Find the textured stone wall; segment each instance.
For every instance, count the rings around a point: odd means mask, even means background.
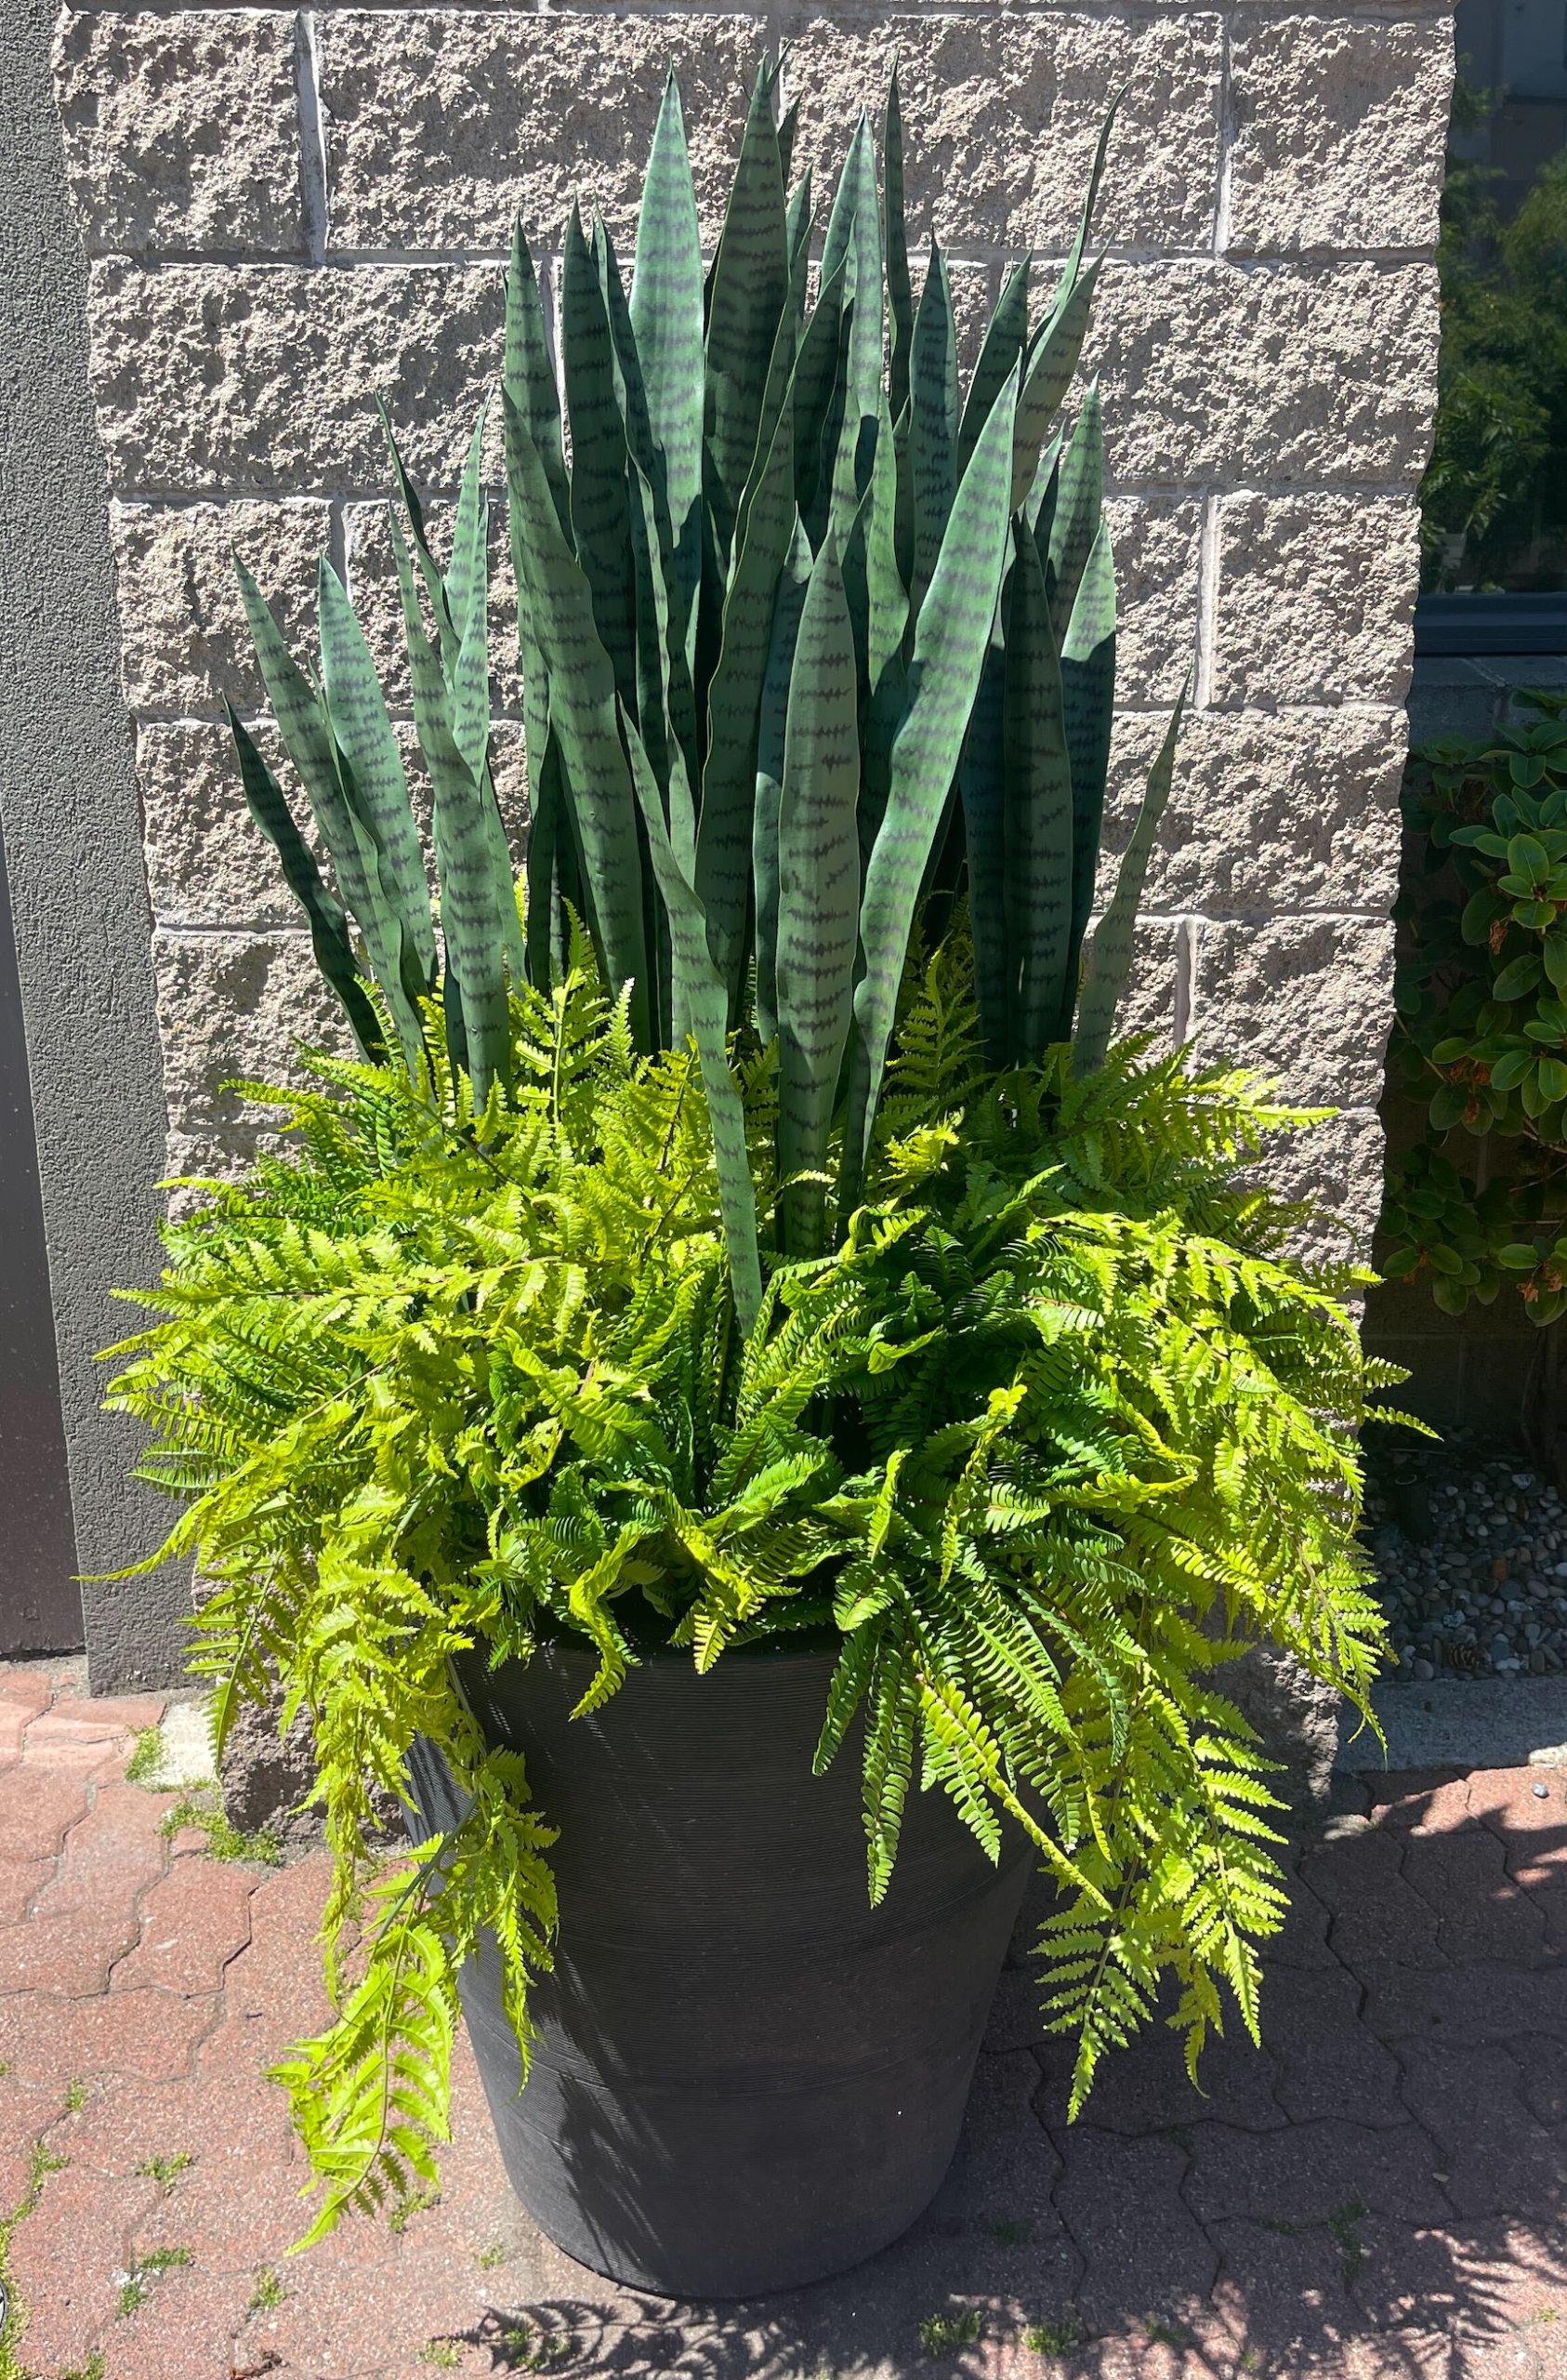
[[[135,713],[174,1156],[202,1164],[237,1144],[226,1073],[278,1062],[279,1034],[328,1022],[289,903],[243,816],[218,718],[220,695],[257,705],[228,564],[237,546],[296,626],[309,609],[312,555],[329,546],[390,651],[375,390],[386,390],[417,472],[449,495],[479,397],[497,366],[501,254],[516,210],[546,250],[573,196],[598,203],[626,236],[665,64],[680,72],[709,236],[738,135],[744,84],[764,44],[788,42],[787,89],[805,102],[799,157],[835,169],[860,105],[877,105],[895,50],[906,96],[912,231],[948,245],[970,348],[1011,255],[1063,253],[1097,126],[1112,89],[1127,83],[1101,225],[1111,245],[1089,363],[1103,375],[1125,625],[1113,846],[1182,677],[1192,669],[1196,705],[1150,895],[1134,1005],[1139,1020],[1278,1073],[1290,1092],[1346,1112],[1290,1162],[1361,1242],[1376,1204],[1380,1143],[1375,1110],[1390,989],[1397,789],[1416,569],[1415,487],[1429,443],[1437,337],[1433,247],[1451,57],[1443,7],[1005,6],[959,0],[945,7],[274,9],[66,10],[58,32],[58,93],[91,275],[92,378],[112,489],[127,700]],[[501,668],[494,690],[510,800],[525,803],[515,671]]]

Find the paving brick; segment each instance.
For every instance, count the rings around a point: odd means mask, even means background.
[[[1364,1960],[1442,1967],[1447,1964],[1438,1945],[1436,1914],[1402,1877],[1403,1842],[1394,1834],[1373,1826],[1354,1834],[1321,1844],[1303,1856],[1299,1871],[1309,1888],[1334,1912],[1329,1940],[1338,1957],[1357,1972]]]
[[[40,1918],[52,1919],[72,1914],[132,1917],[140,1895],[161,1874],[165,1861],[161,1822],[165,1803],[138,1787],[114,1782],[100,1786],[88,1811],[70,1829],[58,1874],[39,1894],[35,1908]]]
[[[1409,2041],[1400,2044],[1405,2103],[1441,2148],[1447,2195],[1462,2218],[1526,2214],[1543,2205],[1560,2183],[1562,2170],[1562,2135],[1530,2114],[1517,2063],[1501,2043],[1478,2045]]]
[[[0,2055],[27,2081],[64,2083],[76,2075],[125,2074],[161,2082],[188,2070],[195,2046],[216,2019],[217,2003],[147,1990],[113,1993],[72,2002],[29,1990],[0,1998]]]
[[[1533,1964],[1545,1950],[1545,1924],[1539,1907],[1506,1874],[1502,1846],[1492,1831],[1473,1823],[1458,1831],[1410,1835],[1402,1868],[1403,1879],[1426,1899],[1438,1916],[1438,1945],[1454,1963],[1483,1961]]]
[[[1476,1822],[1470,1807],[1468,1774],[1443,1766],[1425,1770],[1371,1773],[1364,1779],[1378,1825],[1392,1831],[1445,1832],[1472,1826]]]
[[[37,2209],[16,2231],[9,2266],[16,2290],[29,2312],[25,2344],[28,2365],[37,2371],[61,2373],[86,2365],[97,2340],[116,2319],[119,2284],[114,2276],[128,2269],[129,2232],[150,2201],[153,2186],[143,2180],[107,2176],[69,2166],[46,2178]]]
[[[9,1664],[0,1668],[0,1704],[18,1704],[33,1713],[42,1710],[48,1704],[53,1691],[44,1663]]]
[[[0,1925],[15,1924],[25,1916],[35,1895],[57,1871],[54,1859],[0,1860]]]
[[[1502,1841],[1509,1874],[1530,1886],[1567,1881],[1567,1778],[1562,1772],[1530,1766],[1518,1769],[1480,1772],[1469,1780],[1470,1807],[1476,1817]],[[1547,1790],[1543,1798],[1535,1790],[1544,1783]]]
[[[1202,2122],[1216,2121],[1265,2129],[1285,2122],[1273,2093],[1278,2070],[1265,2027],[1263,2047],[1253,2044],[1237,2016],[1225,2035],[1209,2037],[1200,2063],[1201,2088],[1194,2088],[1186,2070],[1183,2038],[1158,2019],[1173,2012],[1175,1994],[1165,1994],[1154,2021],[1101,2063],[1086,2109],[1091,2123],[1122,2135],[1163,2135],[1179,2141]],[[1050,2078],[1036,2102],[1044,2118],[1053,2125],[1063,2122],[1070,2060],[1060,2043],[1052,2043],[1047,2067]]]
[[[1215,2222],[1209,2229],[1221,2264],[1214,2291],[1215,2306],[1253,2360],[1250,2365],[1226,2360],[1223,2371],[1252,2371],[1290,2380],[1322,2370],[1325,2361],[1341,2370],[1350,2340],[1365,2327],[1346,2284],[1344,2256],[1326,2226],[1315,2220],[1289,2228],[1242,2219]]]
[[[1397,2044],[1407,2039],[1474,2044],[1500,2042],[1536,2032],[1567,2041],[1567,1970],[1560,1965],[1523,1971],[1493,1964],[1424,1970],[1367,1960],[1357,1969],[1366,1989],[1363,2022],[1379,2037]]]
[[[205,2274],[198,2269],[178,2269],[160,2276],[150,2287],[145,2304],[122,2326],[116,2323],[113,2343],[113,2380],[230,2380],[249,2360],[237,2345],[244,2324],[251,2284],[247,2273]]]
[[[204,1859],[181,1861],[142,1897],[140,1940],[116,1968],[113,1980],[116,1990],[151,1983],[180,1993],[211,1991],[220,1987],[226,1966],[249,1941],[249,1904],[254,1881],[247,1871]]]
[[[0,1929],[0,1993],[40,1991],[72,2000],[105,1990],[111,1968],[137,1938],[135,1913],[110,1902],[100,1909],[86,1909],[58,1917],[38,1916]]]
[[[1536,2036],[1514,2039],[1506,2045],[1518,2069],[1522,2097],[1535,2120],[1545,2125],[1567,2125],[1567,2042]]]
[[[1208,2297],[1218,2266],[1214,2251],[1180,2193],[1187,2157],[1173,2142],[1145,2138],[1132,2142],[1081,2122],[1056,2138],[1063,2167],[1054,2202],[1086,2264],[1078,2296],[1086,2319],[1095,2331],[1131,2329],[1148,2313],[1185,2320]]]
[[[0,1776],[0,1860],[33,1861],[59,1855],[69,1830],[85,1815],[87,1805],[87,1777],[77,1768],[65,1766],[26,1769],[17,1766]]]
[[[1407,2118],[1399,2092],[1400,2071],[1396,2058],[1360,2021],[1362,1988],[1347,1969],[1283,1966],[1266,1963],[1262,2000],[1263,2037],[1277,2067],[1276,2104],[1296,2123],[1331,2118],[1362,2124],[1400,2124]]]
[[[1309,2225],[1327,2219],[1336,2210],[1356,2202],[1410,2222],[1446,2220],[1450,2205],[1433,2174],[1439,2162],[1430,2141],[1408,2117],[1401,2127],[1375,2127],[1327,2120],[1296,2123],[1278,2133],[1249,2133],[1227,2126],[1207,2126],[1193,2135],[1192,2165],[1183,2195],[1202,2223],[1266,2218],[1282,2224]]]

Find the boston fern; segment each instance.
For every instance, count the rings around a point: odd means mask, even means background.
[[[1021,1829],[1060,1888],[1042,1937],[1047,2023],[1076,2037],[1073,2108],[1173,1973],[1191,2059],[1230,1996],[1256,2032],[1258,1943],[1282,1915],[1265,1762],[1215,1673],[1265,1637],[1364,1706],[1381,1625],[1360,1582],[1356,1433],[1375,1388],[1334,1276],[1287,1259],[1292,1214],[1243,1177],[1269,1130],[1310,1120],[1269,1106],[1244,1078],[1110,1047],[1143,871],[1173,768],[1173,725],[1088,957],[1113,690],[1114,596],[1095,390],[1064,440],[1045,443],[1076,367],[1098,271],[1086,245],[1107,124],[1075,243],[1037,319],[1027,262],[1007,282],[961,402],[950,285],[936,248],[913,304],[895,86],[876,152],[862,122],[819,243],[770,63],[757,78],[723,233],[704,277],[678,90],[660,113],[628,295],[606,229],[567,226],[559,308],[568,447],[531,257],[513,243],[500,394],[533,801],[524,892],[517,893],[490,774],[485,478],[493,422],[475,430],[443,572],[394,445],[394,540],[439,896],[432,902],[401,752],[361,628],[330,564],[320,574],[320,674],[292,657],[257,588],[242,576],[263,680],[335,879],[329,885],[257,742],[233,722],[246,799],[298,898],[360,1054],[302,1053],[307,1090],[244,1086],[294,1139],[168,1226],[169,1265],[112,1394],[155,1433],[141,1472],[188,1501],[168,1549],[193,1551],[205,1581],[197,1666],[218,1679],[217,1722],[281,1683],[283,1720],[309,1712],[336,1883],[325,1925],[334,2021],[280,2069],[323,2196],[312,2235],[434,2173],[462,1962],[493,1935],[525,2055],[529,1983],[552,1955],[551,1831],[517,1757],[484,1739],[455,1682],[457,1656],[520,1660],[562,1637],[597,1653],[585,1711],[612,1697],[635,1663],[678,1651],[700,1669],[787,1633],[837,1647],[817,1761],[861,1764],[872,1899],[886,1892],[910,1791],[946,1792],[987,1853]],[[420,1737],[445,1755],[468,1814],[388,1868],[375,1829]]]

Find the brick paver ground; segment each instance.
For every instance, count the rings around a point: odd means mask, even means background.
[[[1085,2122],[1064,2123],[1061,2048],[1039,2044],[1026,1969],[1005,1974],[959,2158],[932,2211],[902,2244],[835,2282],[751,2307],[684,2307],[614,2289],[542,2242],[507,2190],[466,2047],[441,2198],[393,2233],[356,2224],[308,2256],[290,2258],[303,2175],[266,2065],[321,2013],[313,1939],[325,1878],[319,1855],[281,1870],[216,1862],[198,1832],[163,1833],[170,1800],[124,1779],[132,1732],[158,1716],[155,1701],[86,1701],[72,1670],[32,1665],[0,1673],[0,2211],[24,2210],[0,2235],[13,2303],[0,2380],[427,2380],[434,2371],[798,2380],[915,2374],[1124,2380],[1567,2380],[1567,1774],[1439,1771],[1346,1788],[1337,1815],[1294,1847],[1295,1911],[1270,1969],[1264,2050],[1218,2043],[1195,2095],[1171,2037],[1148,2038],[1110,2066]],[[921,2335],[929,2317],[947,2318],[946,2344]]]

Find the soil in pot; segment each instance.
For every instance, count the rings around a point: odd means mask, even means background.
[[[1031,1864],[1027,1844],[1009,1836],[999,1869],[990,1865],[943,1794],[911,1794],[894,1878],[880,1909],[868,1908],[857,1750],[850,1744],[823,1778],[810,1774],[834,1657],[829,1649],[730,1654],[703,1678],[684,1658],[647,1660],[599,1713],[571,1721],[594,1665],[573,1646],[492,1673],[475,1662],[463,1683],[491,1738],[524,1753],[533,1797],[553,1826],[560,1921],[555,1971],[534,1988],[537,2036],[526,2091],[493,1960],[481,1958],[464,1976],[465,2010],[511,2184],[540,2227],[572,2256],[620,2281],[680,2297],[742,2296],[799,2285],[851,2266],[900,2236],[933,2196],[953,2156],[986,2017]],[[428,1823],[447,1825],[457,1808],[444,1765],[420,1746],[413,1781]]]

